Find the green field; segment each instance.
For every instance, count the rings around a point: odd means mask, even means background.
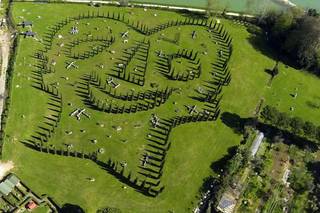
[[[98,8],[77,4],[55,4],[13,3],[13,17],[17,23],[27,19],[33,21],[32,31],[37,33],[35,39],[20,37],[11,93],[11,101],[9,117],[7,122],[3,158],[12,160],[15,164],[14,172],[38,194],[47,194],[55,199],[59,204],[70,203],[79,205],[87,212],[94,212],[97,208],[108,206],[119,208],[124,212],[189,212],[196,206],[198,191],[204,178],[211,174],[210,164],[226,155],[228,147],[238,145],[242,137],[236,134],[220,120],[185,124],[173,129],[169,137],[171,145],[166,154],[159,186],[154,188],[166,187],[155,197],[147,196],[137,191],[91,160],[43,153],[30,148],[24,144],[34,145],[39,142],[39,136],[45,129],[46,116],[55,120],[54,115],[61,113],[59,122],[48,142],[43,143],[62,150],[72,143],[71,149],[89,154],[103,147],[104,153],[97,155],[100,161],[105,162],[110,158],[113,162],[126,163],[125,175],[130,173],[141,180],[154,181],[141,174],[141,160],[149,143],[150,119],[154,113],[162,119],[168,119],[175,116],[189,116],[185,105],[197,105],[199,110],[206,109],[205,103],[192,99],[204,82],[211,78],[212,65],[218,58],[219,43],[205,27],[192,25],[172,26],[150,35],[140,34],[131,23],[141,22],[150,29],[166,22],[185,19],[185,15],[172,12],[103,6]],[[232,39],[233,52],[228,65],[232,76],[231,84],[222,88],[221,113],[230,112],[245,117],[253,116],[261,98],[265,98],[265,103],[278,106],[281,110],[289,112],[319,124],[319,97],[316,90],[318,78],[280,65],[280,73],[272,83],[271,87],[267,86],[270,76],[263,71],[274,67],[275,61],[268,56],[273,53],[266,48],[263,41],[247,32],[246,27],[226,20],[220,21]],[[159,90],[167,88],[180,88],[181,92],[174,91],[166,101],[153,109],[134,113],[115,114],[100,111],[88,103],[88,98],[83,96],[83,88],[89,75],[99,76],[104,83],[119,64],[125,49],[135,47],[136,42],[150,41],[144,87],[113,77],[120,85],[116,92],[126,94],[157,90],[150,84],[157,84]],[[55,71],[51,73],[43,73],[43,82],[53,88],[54,84],[61,95],[62,111],[57,110],[57,99],[35,87],[38,82],[35,77],[39,60],[33,56],[44,48],[50,27],[65,19],[88,13],[120,13],[130,20],[128,25],[120,21],[103,18],[82,19],[65,24],[54,36],[51,47],[44,54],[48,58],[47,63]],[[182,49],[198,51],[202,70],[200,77],[185,82],[170,79],[157,68],[159,50],[168,55],[173,54]],[[98,54],[85,59],[71,59],[73,53],[82,53],[103,44],[98,38],[115,38],[114,43]],[[91,88],[94,97],[108,104],[128,105],[128,101],[112,98],[93,82]],[[186,69],[194,66],[192,59],[172,59],[172,66],[176,67],[175,72],[185,73]],[[85,108],[90,118],[82,116],[80,122],[69,114],[77,108]],[[126,67],[131,72],[142,63],[136,55]],[[97,38],[69,49],[71,42],[88,37]],[[75,61],[79,68],[66,69],[67,62]],[[80,32],[74,36],[69,33],[72,26],[77,26]],[[129,30],[128,43],[123,42],[122,33]],[[295,100],[289,95],[298,87],[298,96]],[[22,32],[29,28],[17,27]],[[114,129],[118,126],[122,127],[119,132]],[[193,31],[198,35],[192,40]],[[179,37],[178,44],[172,41]],[[94,183],[87,180],[94,177]],[[295,110],[289,111],[293,105]]]

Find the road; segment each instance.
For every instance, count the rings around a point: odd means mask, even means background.
[[[0,83],[0,122],[1,124],[1,120],[4,106],[5,102],[5,98],[6,80],[6,74],[9,60],[10,50],[10,35],[7,31],[7,30],[0,29],[0,42],[1,60],[1,64]],[[2,129],[2,128],[0,124],[0,129]]]
[[[131,5],[139,6],[139,7],[158,8],[162,8],[172,10],[186,10],[192,12],[196,12],[205,13],[206,11],[205,9],[201,9],[189,7],[170,6],[168,5],[149,4],[141,3],[129,3],[129,7]],[[115,1],[103,1],[95,0],[97,1],[87,0],[64,0],[64,2],[77,3],[91,3],[107,4],[111,4],[120,5],[119,2]],[[229,12],[224,13],[228,16],[233,16],[237,17],[241,15],[239,13]],[[255,17],[253,15],[245,14],[241,14],[242,16],[251,18]]]

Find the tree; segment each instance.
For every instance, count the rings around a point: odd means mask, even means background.
[[[320,125],[318,128],[317,126],[316,133],[316,141],[317,139],[319,143],[320,141]]]
[[[277,110],[275,110],[277,109],[268,105],[265,107],[264,107],[261,113],[262,118],[266,121],[268,121],[273,124],[276,124],[278,122],[279,118],[278,119],[279,114]]]
[[[259,174],[264,170],[265,166],[264,160],[260,157],[257,157],[253,159],[252,162],[254,171],[258,173]]]
[[[293,30],[288,33],[286,38],[284,42],[284,49],[294,57],[298,63],[300,65],[306,68],[310,68],[315,67],[320,68],[320,57],[319,53],[320,49],[320,18],[311,16],[304,16],[296,25]]]
[[[290,125],[290,120],[287,114],[285,113],[278,113],[277,120],[277,125],[282,128],[287,129]]]
[[[268,37],[272,45],[279,50],[281,54],[286,53],[302,68],[304,68],[320,73],[320,17],[316,10],[310,10],[305,12],[297,8],[292,8],[278,12],[270,12],[259,18],[259,23],[264,30],[268,33]]]
[[[303,129],[304,123],[302,119],[297,117],[295,117],[291,119],[290,123],[291,131],[296,134],[298,135],[302,133],[303,131]]]
[[[312,175],[308,172],[306,168],[302,167],[303,168],[299,168],[295,167],[292,171],[290,176],[289,177],[289,181],[291,184],[290,186],[298,193],[302,193],[306,191],[310,190],[314,187]]]
[[[312,7],[310,10],[309,8],[307,12],[308,16],[319,17],[320,14],[318,13],[316,9],[312,9]]]
[[[303,129],[303,131],[305,135],[306,136],[311,138],[315,138],[316,134],[316,130],[317,130],[316,126],[312,123],[308,121],[304,124]]]
[[[278,37],[276,36],[281,36],[289,30],[292,26],[294,22],[294,18],[293,13],[289,12],[286,12],[284,11],[280,13],[275,20],[275,22],[271,30],[273,36]],[[278,39],[280,39],[279,37]]]

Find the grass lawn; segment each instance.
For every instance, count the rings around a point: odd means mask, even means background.
[[[34,24],[32,30],[37,33],[37,39],[25,38],[21,37],[16,61],[11,94],[11,108],[7,125],[3,158],[12,160],[15,164],[14,172],[33,190],[38,194],[47,194],[60,204],[70,203],[79,205],[88,212],[94,212],[98,207],[109,206],[119,208],[124,212],[188,212],[196,206],[198,190],[204,178],[211,174],[210,164],[224,156],[228,148],[239,144],[241,136],[236,134],[219,119],[215,122],[191,123],[176,127],[170,135],[171,147],[166,156],[161,183],[166,188],[155,198],[147,197],[130,187],[124,188],[124,184],[91,161],[87,160],[50,155],[38,152],[25,146],[22,141],[30,140],[43,124],[45,115],[51,116],[49,95],[33,87],[33,77],[34,65],[37,61],[32,57],[42,46],[41,41],[51,26],[71,15],[75,16],[88,11],[119,11],[129,17],[131,22],[138,20],[151,27],[172,20],[181,19],[185,15],[172,12],[103,6],[98,8],[77,4],[14,3],[13,15],[17,23],[23,20],[31,20]],[[104,147],[105,153],[100,156],[102,160],[112,159],[118,162],[126,161],[128,169],[138,176],[141,156],[144,152],[149,126],[149,119],[153,113],[165,118],[175,115],[177,109],[179,115],[186,115],[185,105],[197,105],[201,109],[202,104],[188,97],[193,95],[195,90],[210,76],[211,64],[217,57],[217,47],[204,27],[185,26],[169,28],[148,37],[150,45],[145,87],[141,87],[115,78],[120,83],[119,92],[140,91],[152,90],[151,83],[157,83],[160,89],[167,87],[181,88],[183,95],[175,93],[162,105],[151,110],[130,114],[109,114],[88,108],[87,112],[91,115],[91,119],[82,118],[80,122],[68,115],[77,107],[87,108],[76,90],[83,76],[95,70],[105,81],[126,48],[134,47],[136,41],[141,41],[145,37],[123,24],[109,20],[91,19],[68,24],[57,34],[62,35],[61,39],[55,37],[51,49],[46,53],[50,63],[56,60],[55,73],[44,74],[44,82],[57,85],[62,94],[63,106],[60,123],[49,143],[59,148],[71,143],[75,149],[91,152]],[[244,27],[227,20],[221,20],[233,40],[233,52],[229,65],[232,76],[232,80],[229,86],[223,88],[223,98],[221,104],[221,112],[230,112],[245,117],[252,116],[261,98],[266,99],[266,104],[277,105],[282,111],[289,111],[291,105],[295,103],[296,109],[292,113],[315,122],[320,111],[310,107],[310,102],[318,103],[315,89],[319,79],[281,66],[279,76],[274,80],[271,89],[267,85],[269,78],[264,69],[273,67],[275,62],[260,49],[253,45],[251,36]],[[200,54],[203,75],[198,79],[186,82],[169,80],[156,69],[157,51],[161,50],[172,55],[182,48],[193,49],[201,53],[207,50],[207,54]],[[85,60],[77,60],[78,69],[66,70],[66,62],[72,61],[65,53],[68,44],[78,38],[83,38],[90,35],[94,37],[112,35],[117,39],[108,50]],[[93,48],[102,42],[93,42],[75,47],[72,51],[81,52]],[[182,73],[191,63],[183,59],[181,63],[176,61],[172,62]],[[289,93],[299,84],[299,96],[293,101]],[[129,29],[129,40],[127,44],[122,43],[121,34]],[[161,37],[171,40],[178,34],[181,40],[178,45],[165,41]],[[79,29],[79,35],[70,35],[69,30],[75,24]],[[108,97],[102,92],[93,87],[95,95],[100,98]],[[131,70],[140,63],[136,57],[129,66]],[[192,31],[197,31],[197,39],[191,39]],[[118,132],[114,130],[113,126],[121,126],[122,130]],[[116,100],[119,105],[126,101]],[[87,181],[94,176],[95,182]],[[304,109],[310,109],[310,113],[306,113]],[[98,68],[102,62],[104,68]],[[65,133],[72,130],[72,135]],[[85,129],[85,133],[80,132]]]

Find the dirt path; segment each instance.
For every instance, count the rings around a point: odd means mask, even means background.
[[[6,77],[6,73],[8,65],[10,52],[10,34],[5,30],[0,29],[0,46],[1,60],[1,64],[0,83],[0,122],[1,124],[1,118],[3,110],[5,98]],[[0,124],[0,129],[1,129],[1,125]]]

